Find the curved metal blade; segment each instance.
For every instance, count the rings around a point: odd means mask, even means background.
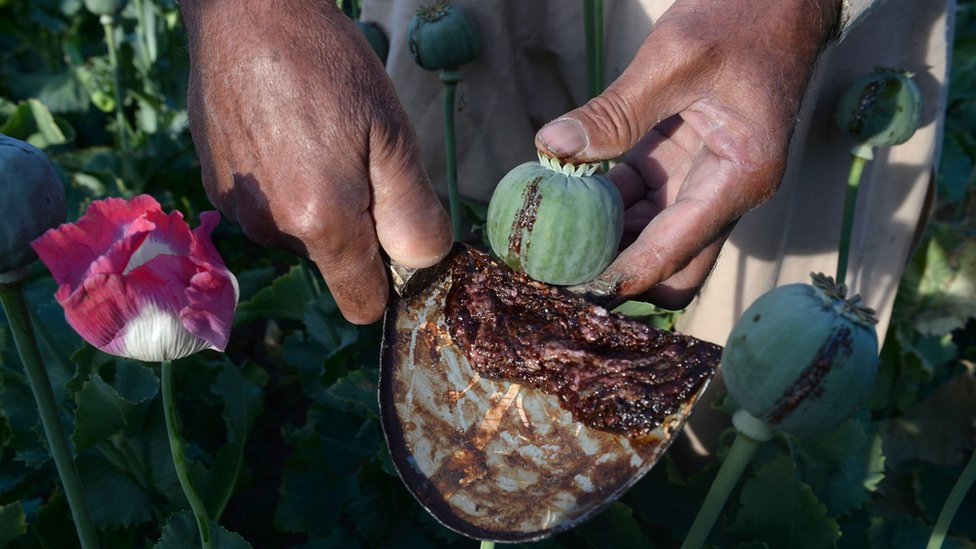
[[[463,351],[451,339],[443,308],[451,285],[465,282],[453,279],[451,265],[479,251],[458,245],[446,261],[410,279],[388,310],[385,320],[379,391],[382,424],[394,462],[404,483],[419,502],[445,526],[471,538],[504,542],[538,540],[575,526],[616,500],[658,461],[706,388],[706,382],[653,432],[638,439],[582,425],[560,406],[559,397],[511,382],[486,379],[473,370]]]

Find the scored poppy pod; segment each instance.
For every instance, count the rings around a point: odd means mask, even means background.
[[[156,200],[147,194],[128,199],[110,198],[93,202],[78,221],[49,230],[31,244],[59,284],[55,297],[64,309],[67,321],[89,343],[110,354],[146,361],[175,360],[208,348],[221,351],[226,347],[239,294],[236,279],[226,266],[210,239],[210,234],[219,222],[219,214],[214,211],[202,212],[199,225],[192,233],[180,212],[164,213]]]

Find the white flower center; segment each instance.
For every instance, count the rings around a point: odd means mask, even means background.
[[[148,303],[135,318],[131,319],[125,326],[124,347],[122,354],[135,359],[150,362],[179,359],[211,347],[208,342],[190,333],[185,327],[177,314],[159,309],[153,303]]]

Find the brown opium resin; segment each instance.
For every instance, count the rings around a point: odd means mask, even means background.
[[[557,395],[565,409],[577,420],[593,428],[635,436],[647,435],[696,393],[716,371],[722,347],[691,337],[664,331],[607,311],[568,291],[534,281],[523,274],[498,266],[481,254],[470,254],[470,260],[456,264],[446,305],[446,320],[452,339],[464,351],[473,369],[483,376],[515,382]]]

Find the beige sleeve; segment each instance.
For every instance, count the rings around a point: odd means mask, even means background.
[[[841,40],[847,35],[849,31],[857,26],[875,8],[886,0],[843,0],[838,25],[837,40]]]

